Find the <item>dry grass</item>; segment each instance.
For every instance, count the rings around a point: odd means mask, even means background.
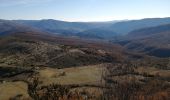
[[[100,81],[102,73],[103,65],[101,64],[102,65],[97,65],[89,66],[70,68],[60,69],[46,68],[39,71],[40,79],[42,82],[43,80],[43,85],[48,85],[54,83],[63,84],[61,85],[77,84],[98,84]],[[65,75],[62,75],[62,73],[65,73]]]
[[[72,89],[72,91],[76,92],[74,91],[79,92],[85,92],[93,96],[98,97],[101,95],[102,95],[103,90],[101,88],[93,87],[79,87],[77,88]]]
[[[135,69],[137,72],[142,73],[147,73],[151,75],[158,75],[162,77],[169,77],[170,75],[170,70],[162,70],[157,68],[151,67],[137,67],[139,68]]]
[[[12,97],[14,97],[18,95],[21,95],[25,98],[29,98],[29,96],[27,92],[27,84],[23,82],[18,82],[20,81],[16,82],[12,82],[0,83],[0,99],[3,100],[8,100]]]
[[[116,76],[112,77],[112,80],[117,81],[122,83],[127,82],[131,82],[136,81],[140,82],[140,80],[144,80],[142,79],[146,78],[140,75],[123,75],[121,76]]]

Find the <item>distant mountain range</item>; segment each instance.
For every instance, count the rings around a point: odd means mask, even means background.
[[[5,20],[0,20],[1,26],[3,21],[3,23],[7,22],[7,24],[11,24],[15,26],[15,27],[26,26],[40,31],[45,32],[67,36],[75,36],[87,38],[107,39],[109,39],[116,36],[128,34],[130,32],[139,29],[148,27],[152,27],[170,23],[170,18],[148,18],[150,19],[134,20],[125,20],[119,21],[101,22],[68,22],[50,19],[44,20],[9,20],[11,21]]]
[[[111,43],[116,43],[120,44],[126,48],[127,50],[159,57],[170,57],[170,18],[148,18],[150,19],[134,20],[119,21],[103,22],[68,22],[49,19],[50,20],[0,20],[0,36],[5,35],[12,34],[17,35],[18,33],[21,34],[23,33],[26,34],[24,38],[27,36],[40,37],[46,40],[46,38],[50,36],[50,40],[52,37],[57,35],[63,37],[63,36],[72,37],[82,38],[89,39],[93,39],[108,40],[113,42]]]
[[[15,22],[19,23],[32,27],[39,29],[46,32],[58,34],[69,35],[74,35],[80,32],[87,31],[85,30],[93,29],[95,28],[108,26],[112,24],[113,23],[115,22],[88,22],[90,23],[86,22],[68,22],[56,20],[50,19],[46,20],[15,20]]]

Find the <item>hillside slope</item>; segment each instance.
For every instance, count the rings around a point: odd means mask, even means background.
[[[112,31],[113,30],[98,28],[94,29],[92,29],[81,32],[76,34],[78,36],[84,38],[90,38],[103,39],[111,39],[118,35],[117,33]]]
[[[68,67],[85,65],[102,63],[105,62],[116,62],[123,61],[123,53],[122,48],[116,45],[111,44],[97,41],[81,40],[83,39],[65,37],[39,32],[33,31],[20,31],[22,32],[16,31],[11,32],[13,33],[4,33],[6,34],[0,36],[0,65],[3,66],[21,66],[25,67],[36,66],[44,66],[60,68]],[[19,28],[22,30],[25,30],[23,29]]]
[[[159,26],[146,28],[137,30],[131,32],[121,40],[118,43],[122,45],[128,49],[133,51],[145,53],[153,56],[162,57],[170,57],[170,24],[166,24],[168,25],[163,25]]]
[[[111,29],[119,34],[126,34],[134,30],[135,30],[148,27],[153,27],[161,25],[168,24],[170,23],[170,18],[147,18],[149,19],[136,20],[132,20],[119,22],[114,24],[110,26],[110,30]]]
[[[36,33],[40,32],[41,32],[41,31],[35,28],[25,25],[12,21],[6,20],[0,20],[0,35],[6,35],[11,33],[20,32],[38,32]]]

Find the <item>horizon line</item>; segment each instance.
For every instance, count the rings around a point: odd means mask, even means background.
[[[103,21],[105,20],[101,21],[103,20],[95,21],[72,21],[59,19],[51,18],[47,19],[49,18],[32,19],[6,19],[0,18],[0,20],[12,20],[10,21],[15,20],[31,20],[35,21],[38,20],[36,21],[41,20],[53,20],[57,21],[70,22],[82,22],[86,23],[95,22],[93,23],[98,22],[106,22],[119,21],[128,21],[137,20],[150,19],[154,19],[159,18],[157,19],[162,18],[170,18],[170,16],[168,17],[152,17],[138,18],[131,18],[127,19],[129,18],[125,19],[119,19],[111,20],[107,20]]]

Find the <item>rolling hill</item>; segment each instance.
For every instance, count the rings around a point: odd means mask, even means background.
[[[60,68],[85,65],[102,63],[103,62],[116,62],[123,61],[123,56],[120,55],[124,55],[122,48],[119,46],[103,42],[84,39],[75,38],[71,37],[65,37],[47,33],[46,32],[42,32],[30,27],[24,26],[20,24],[14,23],[10,21],[6,21],[9,23],[7,25],[6,23],[4,27],[4,23],[3,23],[1,29],[0,36],[0,66],[20,66],[24,67],[37,66],[44,66]]]
[[[135,30],[148,27],[152,27],[161,25],[168,24],[170,23],[170,18],[145,18],[147,19],[135,20],[131,20],[119,22],[114,24],[109,27],[109,29],[111,29],[115,32],[119,34],[127,34],[132,31]]]
[[[149,55],[160,57],[170,57],[170,24],[166,24],[168,25],[162,25],[154,27],[150,27],[137,30],[131,32],[127,35],[123,38],[125,39],[120,40],[118,43],[123,45],[124,46],[128,49],[132,51],[134,51],[148,54]]]
[[[101,39],[110,38],[112,39],[112,31],[101,28],[87,29],[89,30],[79,34],[83,38],[65,36],[56,34],[52,34],[40,28],[13,21],[1,20],[0,24],[0,86],[1,94],[0,98],[10,100],[25,100],[62,99],[71,100],[88,99],[95,100],[102,99],[111,100],[115,99],[126,100],[145,98],[160,99],[168,99],[169,97],[168,93],[170,88],[169,67],[169,56],[170,31],[169,24],[141,29],[132,31],[125,37],[118,42],[124,46],[124,47],[102,40],[98,40],[96,37]],[[95,39],[88,39],[90,38],[95,38]]]
[[[27,26],[28,25],[24,25],[13,21],[7,20],[0,20],[0,35],[7,35],[11,33],[20,32],[41,32],[41,31],[35,28]]]
[[[100,49],[104,49],[102,48],[113,50],[112,46],[115,44],[104,43],[94,39],[112,39],[120,35],[113,31],[115,29],[108,29],[109,26],[115,22],[100,22],[102,23],[92,22],[87,23],[79,22],[68,22],[53,20],[17,20],[13,21],[7,20],[0,20],[0,34],[1,36],[6,35],[11,38],[11,37],[15,37],[20,40],[21,39],[25,39],[29,41],[30,39],[34,41],[38,41],[54,43],[58,43],[64,45],[68,45],[79,46],[95,48]],[[128,49],[132,51],[138,52],[159,57],[169,57],[169,28],[170,24],[159,25],[160,24],[167,23],[169,22],[169,18],[155,18],[151,19],[147,19],[132,21],[118,22],[113,25],[118,25],[122,22],[123,27],[119,26],[123,30],[124,26],[128,25],[132,26],[136,25],[141,27],[145,25],[145,28],[135,29],[136,27],[132,28],[136,30],[132,31],[122,39],[118,40],[118,43],[122,45]],[[55,32],[59,32],[60,36],[55,34],[50,34],[54,32],[48,30],[52,29],[52,28],[61,30],[64,32],[54,31]],[[64,37],[66,36],[77,36],[77,37]],[[76,30],[74,33],[72,29]],[[146,27],[147,26],[153,26],[151,27]],[[81,37],[81,39],[77,38],[78,37]],[[96,27],[101,27],[99,28],[94,28]],[[68,31],[72,31],[73,32],[68,32]],[[154,25],[158,25],[158,26],[154,26]],[[131,28],[129,31],[132,30]],[[147,25],[145,24],[148,23]],[[11,34],[13,35],[8,35]]]

